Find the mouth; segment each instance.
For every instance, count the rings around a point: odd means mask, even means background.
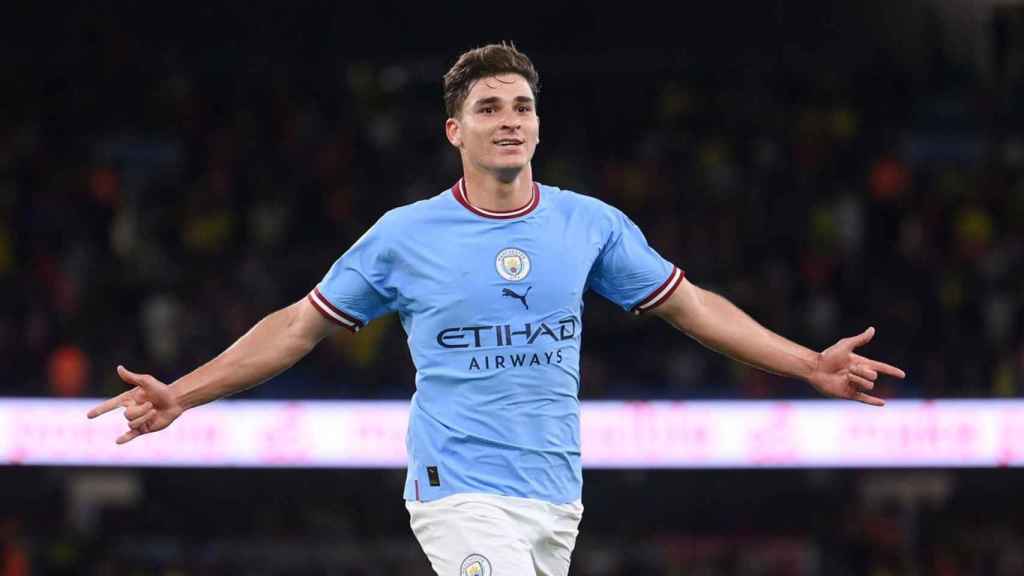
[[[499,147],[513,147],[523,145],[524,141],[520,139],[508,138],[503,139],[495,140],[492,142]]]

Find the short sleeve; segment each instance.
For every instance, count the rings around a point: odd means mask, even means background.
[[[640,229],[620,210],[607,206],[611,213],[611,230],[604,245],[595,262],[589,277],[590,287],[599,294],[627,310],[640,314],[658,306],[666,300],[680,284],[684,275],[683,271],[662,257],[649,245]]]
[[[393,310],[395,291],[390,288],[392,261],[392,251],[386,236],[386,227],[382,219],[375,224],[334,263],[321,281],[307,296],[315,308],[328,319],[354,332],[372,320]]]

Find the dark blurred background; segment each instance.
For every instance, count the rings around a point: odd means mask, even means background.
[[[1020,397],[1024,383],[1024,10],[1020,2],[985,0],[778,2],[670,6],[478,3],[269,6],[21,5],[4,18],[0,126],[0,396],[109,396],[123,389],[112,368],[119,363],[170,381],[220,352],[264,315],[304,296],[350,244],[387,209],[445,190],[461,175],[458,157],[444,139],[441,76],[464,49],[510,39],[533,59],[541,74],[542,141],[533,165],[538,181],[594,195],[623,209],[640,225],[655,248],[686,271],[690,281],[726,295],[769,328],[818,350],[871,324],[879,329],[869,355],[907,369],[907,381],[882,383],[885,398]],[[1010,489],[1021,474],[1007,471],[588,472],[575,574],[1024,574],[1020,500]],[[83,470],[5,469],[0,511],[4,574],[424,574],[425,562],[408,529],[397,471],[156,471],[108,473],[143,496],[91,514],[76,509],[75,487],[95,477]],[[636,320],[597,297],[587,296],[582,399],[813,398],[809,387],[732,364],[650,318]],[[409,398],[414,374],[398,320],[386,316],[355,336],[340,334],[283,375],[241,396],[252,398]]]

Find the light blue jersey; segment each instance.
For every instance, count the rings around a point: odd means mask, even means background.
[[[308,299],[328,318],[354,331],[384,313],[399,312],[417,372],[407,438],[409,463],[404,498],[426,501],[461,492],[491,493],[565,503],[580,499],[582,489],[579,394],[583,296],[589,288],[628,310],[639,313],[661,304],[681,282],[683,272],[654,252],[640,231],[622,212],[594,198],[543,185],[535,185],[530,203],[519,210],[502,213],[485,211],[468,204],[462,181],[437,196],[389,211],[336,261]]]

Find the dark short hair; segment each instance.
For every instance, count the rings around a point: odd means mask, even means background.
[[[444,76],[444,96],[445,106],[448,117],[454,117],[458,115],[474,82],[480,79],[501,74],[515,73],[526,79],[535,97],[539,91],[539,76],[529,58],[510,43],[503,42],[499,44],[491,44],[470,50],[462,54],[457,61]]]

